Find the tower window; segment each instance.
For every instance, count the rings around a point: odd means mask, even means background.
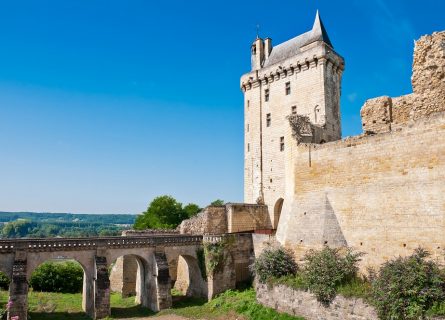
[[[247,152],[250,152],[250,145],[248,142],[247,147]]]
[[[290,82],[286,82],[285,85],[285,91],[286,95],[290,95],[291,91]]]
[[[256,45],[253,45],[252,48],[252,55],[256,55]]]
[[[271,115],[269,112],[266,116],[266,126],[269,127],[270,127],[271,123]]]
[[[268,102],[269,100],[269,89],[265,89],[265,101]]]
[[[314,112],[314,117],[315,123],[317,123],[319,119],[319,115],[320,109],[318,105],[316,107],[315,105]]]
[[[284,137],[280,137],[280,151],[284,151]]]
[[[249,111],[250,104],[250,100],[247,100],[247,110]]]
[[[296,106],[292,106],[291,109],[292,115],[296,115],[297,113],[297,107]]]

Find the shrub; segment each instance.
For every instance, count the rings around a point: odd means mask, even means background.
[[[295,275],[298,268],[293,256],[290,252],[282,248],[266,248],[255,261],[250,267],[253,272],[257,278],[259,282],[264,283],[271,278],[277,278],[290,275]]]
[[[4,273],[0,272],[0,289],[4,290],[8,290],[10,281],[9,279]]]
[[[33,273],[31,277],[30,284],[33,289],[37,291],[51,292],[72,293],[81,292],[83,284],[83,268],[76,262],[69,261],[64,263],[48,262],[44,263],[37,268]]]
[[[326,246],[320,251],[311,250],[304,256],[305,264],[303,272],[304,280],[308,288],[316,297],[319,302],[327,306],[335,297],[337,293],[337,288],[343,284],[350,282],[357,277],[358,263],[363,253],[356,253],[349,249],[346,250],[345,254],[340,254],[340,250]]]
[[[444,277],[436,263],[427,259],[430,254],[425,250],[418,247],[411,256],[397,258],[384,263],[378,274],[371,278],[372,284],[372,292],[373,302],[381,319],[402,319],[406,320],[415,319],[423,319],[428,309],[434,306],[436,302],[442,301],[445,297],[444,286],[445,286]]]

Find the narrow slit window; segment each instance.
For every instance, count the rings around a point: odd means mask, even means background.
[[[250,145],[248,142],[247,147],[247,152],[250,152]]]
[[[296,106],[292,106],[291,109],[292,115],[296,115],[297,113],[297,107]]]
[[[269,89],[265,89],[265,101],[268,102],[269,100],[269,96],[270,92],[269,94]]]
[[[271,123],[271,115],[269,112],[266,116],[266,126],[269,127],[270,127]]]
[[[280,137],[280,151],[284,151],[284,137]]]
[[[290,82],[286,82],[285,87],[285,91],[286,95],[290,95],[291,91]]]

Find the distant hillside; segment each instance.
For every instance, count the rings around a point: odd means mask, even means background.
[[[32,221],[41,222],[81,222],[88,223],[111,224],[134,224],[137,215],[129,214],[84,214],[62,213],[48,213],[26,212],[6,212],[0,211],[0,223],[4,223],[13,221],[19,219],[24,219]]]
[[[61,213],[12,212],[0,212],[0,238],[40,237],[38,238],[53,237],[77,237],[100,236],[109,236],[120,235],[123,230],[131,228],[135,221],[137,215],[117,214],[83,214]]]

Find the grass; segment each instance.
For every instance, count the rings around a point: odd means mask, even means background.
[[[368,302],[370,301],[371,295],[371,284],[367,281],[360,278],[354,278],[353,280],[347,283],[340,285],[337,289],[337,293],[347,298],[361,298]]]
[[[180,296],[178,292],[173,291],[173,304],[172,308],[164,310],[155,315],[177,315],[192,319],[220,319],[229,320],[233,319],[244,320],[304,320],[303,318],[295,317],[285,314],[281,314],[270,308],[264,307],[256,302],[255,293],[254,289],[249,288],[241,290],[229,290],[209,302],[203,299]],[[28,296],[31,320],[85,320],[89,319],[82,310],[81,306],[82,302],[82,294],[43,293],[31,291]],[[140,317],[146,317],[152,315],[156,313],[134,304],[134,297],[126,298],[121,298],[120,294],[112,293],[111,297],[112,313],[110,319],[114,319]],[[6,304],[8,297],[8,293],[4,291],[0,291],[0,305]]]
[[[65,293],[39,292],[30,291],[28,295],[29,314],[31,320],[85,320],[90,319],[82,309],[82,293],[71,294]],[[112,316],[108,319],[114,319],[149,316],[155,313],[134,303],[134,297],[122,298],[120,294],[112,293],[110,299]],[[7,302],[8,296],[8,292],[4,291],[0,291],[0,306],[4,306]]]
[[[229,290],[221,294],[211,301],[207,303],[204,299],[188,298],[184,299],[175,303],[171,309],[163,310],[157,314],[164,315],[173,314],[183,316],[192,319],[223,319],[228,320],[232,319],[257,320],[304,320],[303,318],[291,316],[283,313],[279,313],[273,309],[262,306],[256,302],[255,292],[253,288],[241,290]]]

